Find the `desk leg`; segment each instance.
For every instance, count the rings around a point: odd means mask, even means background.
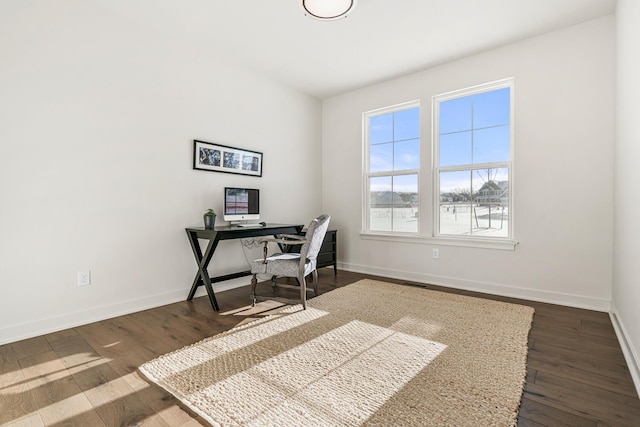
[[[218,242],[218,238],[210,239],[204,254],[202,253],[197,237],[194,233],[187,232],[190,244],[198,265],[198,272],[197,272],[187,299],[188,301],[192,300],[199,286],[204,285],[207,291],[209,299],[214,311],[219,311],[219,308],[207,269],[209,263],[217,246]]]

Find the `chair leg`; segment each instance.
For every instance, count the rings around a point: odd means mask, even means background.
[[[251,294],[250,296],[252,307],[254,307],[256,303],[256,293],[257,279],[257,275],[253,274],[251,281]]]
[[[303,276],[300,281],[300,295],[304,311],[305,309],[306,311],[306,281],[304,276]]]
[[[318,275],[317,270],[315,270],[312,272],[313,280],[313,284],[314,296],[318,296]]]

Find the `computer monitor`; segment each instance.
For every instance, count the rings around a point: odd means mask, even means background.
[[[229,187],[225,187],[224,192],[223,215],[224,220],[236,223],[247,220],[256,220],[260,219],[260,194],[259,189],[243,188]]]

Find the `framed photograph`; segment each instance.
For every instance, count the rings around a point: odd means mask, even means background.
[[[194,140],[194,160],[193,169],[248,175],[261,177],[262,173],[263,153],[254,151],[196,140]]]

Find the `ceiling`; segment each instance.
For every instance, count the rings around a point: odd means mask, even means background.
[[[614,13],[616,0],[359,0],[357,7],[346,19],[328,22],[317,21],[303,15],[297,0],[93,0],[102,7],[134,21],[138,24],[200,46],[213,55],[228,57],[287,85],[321,99],[433,66],[478,52]]]

